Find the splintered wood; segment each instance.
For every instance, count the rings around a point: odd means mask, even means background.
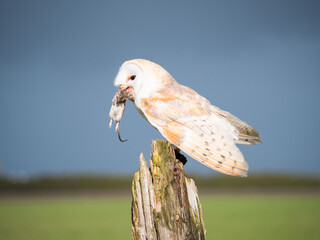
[[[153,240],[151,239],[166,240],[205,239],[205,230],[204,226],[201,206],[197,191],[197,187],[192,179],[185,176],[183,165],[180,161],[176,160],[174,150],[172,146],[169,142],[162,140],[152,141],[151,148],[150,171],[142,154],[140,156],[140,166],[139,171],[134,174],[132,185],[132,205],[131,209],[132,221],[132,239],[137,240]]]

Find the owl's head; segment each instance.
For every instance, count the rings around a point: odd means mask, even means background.
[[[168,72],[159,65],[150,61],[142,59],[133,59],[135,60],[130,60],[123,63],[115,79],[114,85],[119,87],[123,90],[127,91],[132,97],[131,101],[139,97],[147,97],[151,94],[165,87],[174,80]]]

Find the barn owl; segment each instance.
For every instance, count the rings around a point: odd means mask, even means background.
[[[134,59],[123,63],[115,79],[114,84],[121,91],[125,92],[140,114],[171,143],[199,162],[210,168],[226,174],[235,176],[246,177],[248,170],[248,165],[236,144],[261,144],[260,135],[258,131],[228,112],[224,111],[213,105],[205,98],[192,89],[180,84],[163,68],[159,65],[150,61],[142,59]]]

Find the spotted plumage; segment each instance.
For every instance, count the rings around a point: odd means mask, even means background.
[[[126,61],[121,67],[115,81],[115,85],[120,87],[121,90],[126,92],[141,115],[169,141],[189,155],[203,164],[209,167],[225,174],[244,177],[247,176],[248,165],[239,149],[237,148],[236,143],[243,144],[257,144],[261,143],[258,131],[229,113],[214,106],[206,99],[190,88],[179,84],[167,71],[157,64],[147,60],[139,59]]]

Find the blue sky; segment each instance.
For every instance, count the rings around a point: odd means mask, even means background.
[[[189,86],[208,99],[215,105],[234,114],[259,130],[264,144],[256,146],[239,146],[250,166],[249,174],[268,172],[316,175],[320,173],[320,146],[319,141],[320,105],[320,7],[316,1],[233,1],[28,1],[0,1],[0,170],[2,174],[13,175],[22,173],[27,175],[80,173],[119,174],[131,174],[138,169],[138,156],[142,151],[149,158],[151,139],[163,138],[136,111],[132,103],[128,103],[120,128],[123,137],[130,140],[125,143],[119,142],[114,131],[108,129],[108,114],[112,98],[117,90],[113,85],[114,78],[123,61],[136,58],[149,59],[163,66],[179,83]],[[185,171],[213,175],[217,174],[189,157]]]

